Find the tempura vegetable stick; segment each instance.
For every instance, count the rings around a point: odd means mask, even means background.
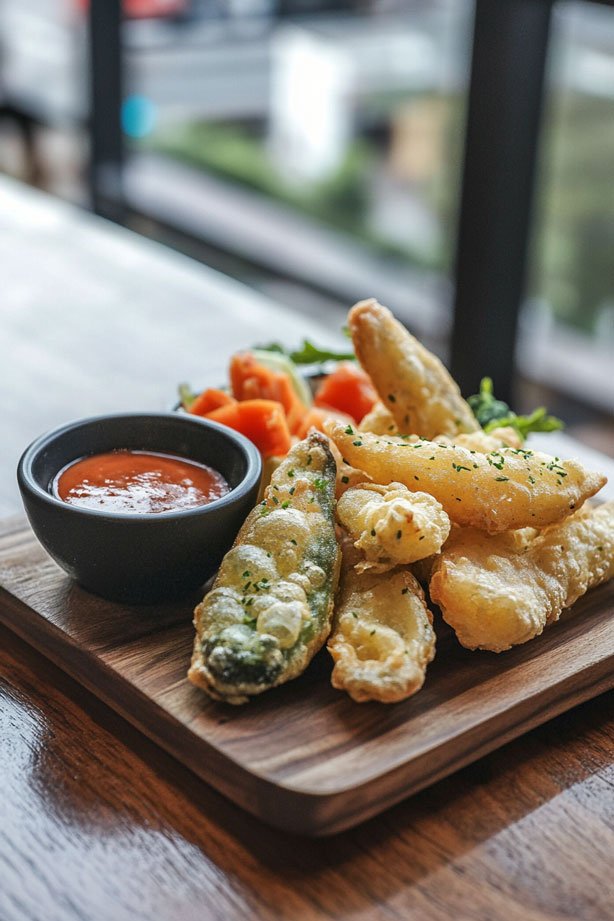
[[[435,636],[432,626],[432,616],[425,603],[423,591],[409,571],[398,570],[384,574],[358,573],[350,567],[342,575],[340,592],[328,649],[335,662],[331,680],[334,687],[345,691],[357,702],[374,700],[389,704],[408,698],[423,686],[427,665],[435,655]]]
[[[435,565],[430,584],[431,598],[441,608],[444,619],[453,627],[461,644],[468,648],[500,652],[540,635],[546,625],[559,619],[561,613],[589,589],[614,576],[614,501],[595,508],[584,508],[561,523],[548,528],[535,537],[530,532],[518,534],[513,532],[490,536],[474,529],[455,529]]]
[[[355,547],[364,553],[366,559],[358,565],[359,571],[373,570],[384,571],[398,565],[405,565],[438,552],[448,536],[450,529],[450,521],[439,502],[430,495],[420,492],[410,492],[403,484],[393,483],[388,486],[368,484],[349,489],[337,502],[337,518],[353,539]]]
[[[224,558],[212,589],[195,611],[196,636],[189,679],[213,697],[234,704],[245,703],[250,697],[294,678],[305,669],[330,632],[334,597],[339,574],[340,552],[335,532],[334,507],[335,463],[324,436],[316,432],[294,447],[273,474],[264,498],[247,517],[232,548]]]
[[[397,321],[389,310],[374,299],[358,302],[349,312],[348,323],[357,357],[371,378],[382,401],[394,418],[400,432],[417,434],[425,438],[432,438],[439,434],[453,435],[478,430],[479,426],[468,404],[462,397],[458,387],[439,359],[430,352]]]
[[[522,449],[505,448],[485,454],[457,446],[423,440],[415,441],[406,436],[377,436],[332,423],[325,428],[348,463],[367,472],[375,483],[402,482],[409,490],[427,492],[439,501],[452,521],[459,525],[476,527],[491,532],[528,527],[543,527],[564,518],[602,487],[607,480],[603,475],[586,471],[578,461],[560,459]]]

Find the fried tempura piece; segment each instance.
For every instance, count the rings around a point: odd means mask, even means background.
[[[369,432],[376,434],[397,434],[399,430],[396,422],[393,416],[380,400],[374,404],[370,412],[365,415],[358,426],[358,430]]]
[[[337,503],[337,517],[354,541],[356,548],[363,551],[366,559],[357,566],[359,571],[386,571],[397,565],[408,564],[438,552],[448,536],[450,529],[450,521],[439,502],[430,495],[420,492],[413,493],[400,483],[393,483],[388,486],[368,484],[347,490]]]
[[[367,483],[371,483],[371,478],[363,471],[350,466],[342,457],[334,441],[329,439],[328,444],[335,460],[337,472],[336,477],[336,498],[338,499],[349,489]]]
[[[388,703],[400,701],[412,695],[423,686],[427,665],[435,655],[435,635],[432,625],[432,616],[425,603],[423,591],[411,573],[401,570],[384,574],[360,574],[350,567],[342,576],[340,593],[328,649],[335,662],[331,680],[334,687],[346,691],[357,702],[372,700]]]
[[[430,352],[397,321],[389,310],[374,299],[358,302],[349,312],[348,322],[356,354],[361,364],[370,376],[383,403],[393,416],[399,430],[404,433],[413,433],[425,438],[432,438],[441,433],[453,436],[458,433],[476,431],[479,426],[468,404],[462,397],[458,387],[439,359]]]
[[[234,704],[244,703],[251,697],[301,675],[330,632],[341,556],[336,537],[334,514],[335,463],[325,436],[315,432],[294,446],[273,474],[264,498],[248,515],[230,551],[225,555],[212,589],[194,611],[195,643],[188,678],[215,699]]]
[[[521,449],[503,448],[485,455],[459,446],[425,441],[413,441],[404,436],[379,436],[331,423],[326,429],[349,464],[367,472],[376,483],[402,482],[410,490],[427,492],[439,501],[452,521],[459,525],[476,527],[491,533],[525,527],[544,527],[565,517],[601,488],[607,480],[603,475],[586,471],[576,460],[562,461],[547,455]]]
[[[450,444],[454,444],[483,453],[488,453],[503,447],[521,448],[523,444],[522,438],[514,428],[508,426],[494,429],[488,433],[481,430],[465,433],[459,433],[453,436],[438,434],[432,441]],[[392,415],[380,401],[373,408],[362,420],[358,426],[358,431],[369,432],[380,435],[390,435],[399,434],[399,429]],[[415,440],[419,440],[418,436],[410,436]]]
[[[559,619],[561,613],[589,589],[614,576],[614,501],[595,508],[586,507],[559,524],[551,526],[536,536],[531,531],[513,532],[490,536],[474,529],[455,529],[436,564],[430,583],[431,599],[440,606],[444,619],[453,627],[462,646],[500,652],[540,635],[546,625]]]

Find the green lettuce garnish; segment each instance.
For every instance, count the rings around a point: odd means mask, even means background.
[[[486,377],[481,380],[479,393],[468,397],[468,402],[478,422],[485,432],[489,432],[498,427],[513,427],[524,440],[531,432],[550,432],[563,429],[565,424],[556,417],[548,414],[545,407],[536,408],[530,415],[518,415],[511,410],[507,403],[494,397],[492,379]]]
[[[280,353],[286,356],[296,364],[302,365],[322,363],[328,361],[334,361],[355,360],[355,356],[353,352],[338,352],[319,348],[308,339],[304,339],[301,347],[294,351],[287,350],[280,344],[275,342],[265,345],[260,345],[256,348],[262,351],[267,351]]]
[[[180,403],[186,410],[193,404],[197,396],[192,389],[187,383],[181,383],[178,387],[178,392]]]

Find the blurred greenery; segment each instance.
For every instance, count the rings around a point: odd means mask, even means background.
[[[536,210],[536,222],[529,281],[530,294],[546,299],[561,320],[585,332],[593,332],[600,311],[608,301],[614,302],[614,99],[592,97],[580,93],[563,92],[552,95],[545,115]]]
[[[552,91],[545,111],[528,280],[529,295],[543,299],[561,320],[585,332],[592,332],[603,305],[614,301],[614,100],[574,92]],[[352,143],[340,168],[325,181],[297,186],[284,180],[275,169],[261,134],[252,127],[234,123],[190,123],[154,136],[153,147],[212,173],[248,187],[359,239],[380,254],[401,263],[451,273],[459,187],[465,105],[465,94],[413,98],[438,100],[441,114],[442,162],[433,170],[433,176],[412,190],[435,212],[441,228],[439,244],[430,253],[395,244],[370,229],[368,220],[374,173],[382,160],[383,141],[363,136]],[[408,102],[408,96],[377,99],[383,124],[399,104]]]
[[[440,255],[422,252],[398,245],[374,233],[367,225],[370,193],[370,181],[378,156],[376,148],[366,140],[360,139],[352,143],[340,168],[324,181],[298,186],[280,176],[268,154],[264,138],[253,130],[240,124],[192,122],[154,136],[152,143],[154,148],[221,177],[243,185],[290,206],[338,230],[351,234],[383,256],[429,269],[440,267]]]

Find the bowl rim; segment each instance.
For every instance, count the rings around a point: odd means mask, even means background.
[[[37,437],[24,449],[17,466],[17,478],[20,492],[32,495],[49,506],[65,512],[94,520],[133,523],[168,522],[192,518],[231,506],[242,499],[259,481],[262,471],[262,458],[254,444],[242,434],[219,423],[192,415],[173,412],[134,411],[103,414],[79,419],[63,424]],[[152,421],[170,421],[181,426],[200,426],[217,432],[238,447],[246,459],[247,469],[241,481],[226,494],[206,504],[175,511],[135,513],[113,512],[86,508],[64,502],[42,487],[32,472],[32,467],[40,452],[66,433],[90,424],[130,419],[148,419]],[[184,455],[188,460],[195,459]]]

